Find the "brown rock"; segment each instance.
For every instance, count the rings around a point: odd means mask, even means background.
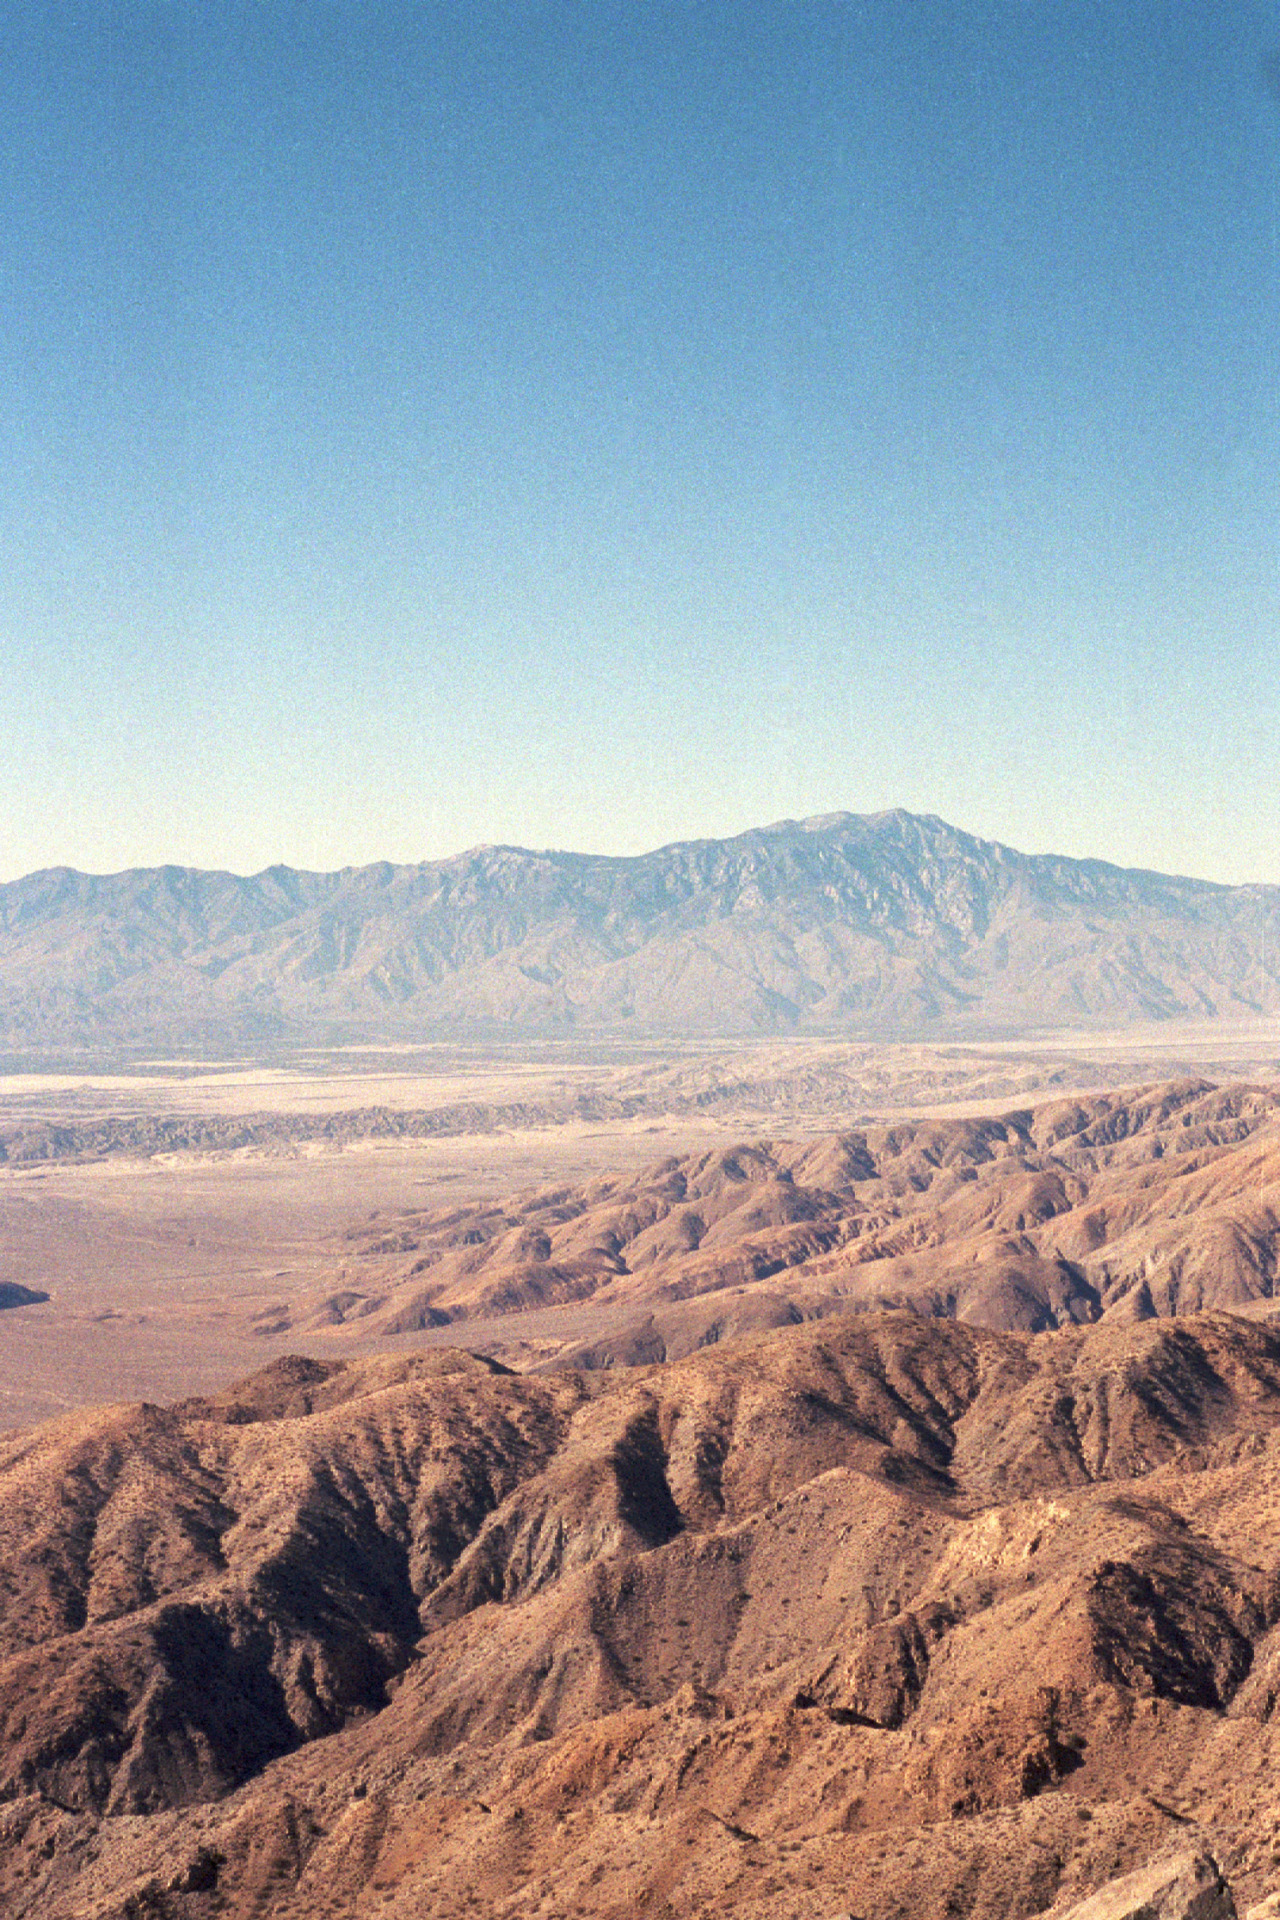
[[[1271,1685],[1280,1602],[1280,1347],[1271,1326],[1222,1314],[1019,1335],[901,1313],[788,1326],[645,1369],[516,1376],[457,1352],[273,1367],[213,1400],[78,1415],[0,1447],[0,1911],[16,1920],[213,1920],[502,1920],[734,1915],[734,1920],[1016,1920],[1078,1908],[1193,1828],[1230,1833],[1241,1904],[1273,1884],[1280,1732]],[[1202,1867],[1144,1887],[1160,1918],[1232,1912],[1220,1883]]]
[[[1092,1896],[1062,1914],[1059,1920],[1236,1920],[1236,1904],[1213,1856],[1203,1852],[1182,1852],[1109,1883]]]

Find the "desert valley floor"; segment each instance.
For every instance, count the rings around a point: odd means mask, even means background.
[[[1057,1095],[1197,1075],[1217,1081],[1280,1079],[1280,1023],[1234,1028],[1214,1024],[1005,1047],[851,1046],[797,1043],[635,1054],[557,1048],[486,1055],[434,1048],[221,1063],[64,1063],[65,1071],[32,1071],[21,1057],[0,1062],[0,1222],[0,1283],[48,1293],[48,1301],[0,1319],[0,1424],[24,1424],[105,1399],[164,1399],[213,1388],[300,1344],[299,1333],[272,1333],[271,1307],[321,1292],[379,1264],[369,1250],[395,1232],[394,1222],[433,1208],[489,1201],[608,1173],[632,1174],[663,1158],[765,1138],[806,1140],[872,1122],[999,1112]],[[619,1318],[617,1307],[576,1300],[571,1309],[468,1329],[468,1344],[549,1352]],[[308,1328],[307,1351],[385,1350],[395,1334],[366,1339],[352,1320],[329,1335],[323,1325]]]
[[[0,1428],[0,1912],[49,1920],[309,1916],[737,1914],[821,1919],[1062,1914],[1116,1876],[1173,1859],[1209,1920],[1280,1890],[1280,1326],[1280,1029],[1260,1024],[1004,1046],[792,1046],[470,1055],[438,1050],[203,1064],[67,1060],[55,1074],[14,1058],[0,1083]]]

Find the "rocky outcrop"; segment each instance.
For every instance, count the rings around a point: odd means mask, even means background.
[[[13,1282],[2,1282],[0,1286],[0,1310],[46,1303],[50,1297],[46,1291],[29,1287]]]
[[[1092,1896],[1063,1913],[1057,1920],[1236,1920],[1237,1909],[1230,1890],[1215,1859],[1207,1852],[1181,1852],[1107,1884]]]

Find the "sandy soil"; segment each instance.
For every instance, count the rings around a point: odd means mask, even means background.
[[[672,1128],[656,1132],[578,1128],[390,1145],[365,1144],[297,1155],[168,1156],[160,1160],[113,1160],[94,1164],[0,1169],[0,1279],[50,1293],[47,1304],[10,1310],[0,1318],[0,1427],[51,1417],[72,1405],[112,1400],[163,1400],[216,1387],[300,1342],[246,1335],[247,1309],[342,1277],[333,1238],[373,1216],[479,1198],[558,1180],[577,1182],[605,1165],[641,1162],[668,1152],[684,1152],[717,1126]],[[324,1338],[302,1342],[308,1351],[327,1351]]]

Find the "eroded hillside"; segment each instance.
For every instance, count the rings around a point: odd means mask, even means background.
[[[259,1311],[263,1331],[348,1329],[360,1339],[485,1322],[485,1338],[501,1341],[493,1320],[548,1307],[590,1303],[608,1328],[556,1354],[587,1366],[661,1361],[736,1332],[840,1313],[903,1308],[998,1329],[1032,1331],[1109,1319],[1140,1319],[1217,1308],[1256,1311],[1275,1295],[1280,1201],[1280,1098],[1267,1088],[1188,1081],[1058,1102],[989,1118],[914,1120],[809,1140],[748,1143],[665,1159],[646,1170],[538,1192],[510,1201],[400,1214],[353,1231],[336,1255],[340,1284]]]
[[[0,1904],[16,1920],[358,1916],[719,1914],[883,1920],[1035,1914],[1146,1860],[1174,1833],[1210,1841],[1244,1901],[1272,1884],[1280,1678],[1280,1337],[1270,1324],[1222,1314],[1013,1333],[901,1313],[872,1313],[725,1342],[664,1366],[517,1376],[463,1354],[278,1364],[217,1399],[82,1415],[9,1441],[0,1456],[0,1607],[6,1656],[0,1671]]]

